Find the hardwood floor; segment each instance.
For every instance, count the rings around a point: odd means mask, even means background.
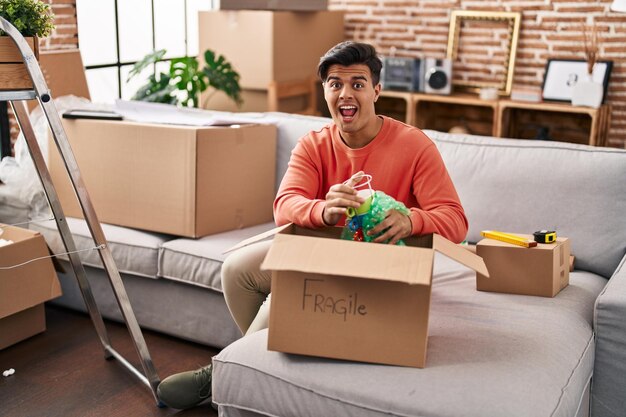
[[[168,416],[192,417],[199,416],[217,416],[217,412],[208,404],[185,411],[157,407],[150,391],[116,360],[105,360],[99,340],[87,315],[56,307],[46,306],[47,330],[43,333],[0,351],[0,372],[13,367],[16,373],[9,377],[0,376],[0,416],[7,417],[92,417],[123,417]],[[161,379],[173,373],[194,369],[208,363],[218,350],[145,330],[144,336],[157,371]],[[137,357],[125,326],[107,321],[107,327],[113,348],[140,369]]]

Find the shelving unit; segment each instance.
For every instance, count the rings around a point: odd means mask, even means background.
[[[597,109],[575,106],[563,103],[528,103],[509,100],[500,100],[498,108],[498,118],[501,122],[495,136],[528,139],[533,139],[538,134],[543,134],[550,140],[600,146],[605,146],[610,122],[610,105],[604,105]]]
[[[575,106],[565,103],[542,102],[538,103],[524,102],[502,99],[489,101],[481,99],[474,95],[434,95],[408,92],[382,91],[377,106],[377,112],[388,115],[420,128],[437,130],[446,132],[455,127],[460,127],[473,134],[516,139],[540,139],[600,146],[605,146],[610,122],[610,105],[604,105],[597,109]]]
[[[411,92],[382,91],[376,103],[376,109],[377,113],[391,117],[411,125],[414,125],[414,101]]]

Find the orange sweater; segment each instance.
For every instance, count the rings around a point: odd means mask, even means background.
[[[331,186],[345,181],[358,171],[362,171],[373,176],[372,189],[381,191],[403,203],[411,210],[412,234],[417,235],[437,233],[457,243],[462,241],[467,233],[468,223],[457,193],[435,145],[421,130],[384,116],[383,125],[378,135],[365,147],[358,149],[351,149],[342,141],[337,126],[333,123],[316,132],[312,132],[301,138],[292,153],[288,168],[282,181],[274,203],[274,215],[277,226],[292,222],[304,227],[315,228],[325,226],[321,216],[325,205],[325,196]],[[344,225],[342,220],[337,225]]]

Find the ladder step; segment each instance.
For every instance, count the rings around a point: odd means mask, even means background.
[[[37,98],[37,94],[35,90],[10,90],[4,91],[0,90],[0,101],[10,101],[31,100]]]

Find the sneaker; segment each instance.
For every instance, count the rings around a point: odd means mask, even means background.
[[[172,375],[164,379],[159,385],[157,389],[157,393],[159,400],[169,407],[177,409],[186,409],[194,407],[207,400],[211,400],[211,378],[212,366],[208,365],[197,370],[193,371],[184,372]]]

